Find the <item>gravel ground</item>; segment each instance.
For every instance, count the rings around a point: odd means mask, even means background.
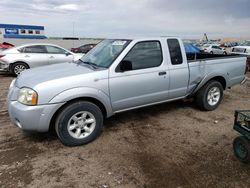
[[[234,156],[232,149],[232,141],[238,134],[232,129],[235,109],[250,109],[250,79],[243,85],[239,85],[225,92],[224,100],[217,110],[210,112],[200,112],[191,101],[179,101],[127,112],[119,114],[105,121],[105,129],[103,133],[96,141],[84,146],[71,148],[63,146],[54,133],[39,134],[35,133],[26,133],[12,125],[9,120],[5,102],[9,85],[13,77],[6,75],[0,75],[0,187],[120,187],[124,188],[143,187],[219,187],[250,187],[250,166],[241,164]]]

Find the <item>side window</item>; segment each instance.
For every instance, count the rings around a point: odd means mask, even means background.
[[[66,54],[67,52],[63,49],[53,46],[46,46],[48,53],[55,54]]]
[[[127,61],[131,62],[132,66],[132,70],[136,70],[141,69],[156,67],[161,65],[163,60],[162,53],[161,45],[159,41],[149,41],[145,42],[140,42],[136,44],[135,45],[132,49],[126,56],[123,60],[123,61]]]
[[[180,46],[179,41],[176,39],[167,39],[167,42],[169,49],[171,60],[172,65],[178,65],[183,63],[183,59]]]
[[[23,53],[47,53],[47,52],[44,46],[36,45],[34,46],[30,46],[26,47],[21,50]]]

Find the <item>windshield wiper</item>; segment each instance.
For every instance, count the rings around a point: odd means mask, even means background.
[[[80,59],[78,60],[85,64],[89,65],[95,69],[98,69],[100,67],[94,63],[90,62],[86,62]]]

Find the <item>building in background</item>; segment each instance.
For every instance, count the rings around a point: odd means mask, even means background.
[[[16,38],[23,39],[43,39],[47,38],[45,35],[44,30],[44,26],[26,25],[5,24],[4,24],[0,24],[0,38],[13,38],[18,39]]]

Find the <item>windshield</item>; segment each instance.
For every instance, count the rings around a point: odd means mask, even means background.
[[[131,41],[127,40],[104,40],[101,42],[84,56],[81,59],[82,62],[85,63],[94,65],[98,67],[108,68],[118,56],[125,48],[129,43]]]
[[[240,45],[243,46],[250,46],[250,41],[247,41],[242,44]]]

